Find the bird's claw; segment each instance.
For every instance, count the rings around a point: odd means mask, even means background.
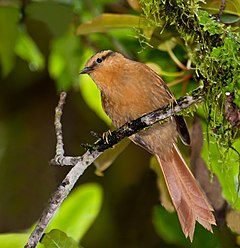
[[[108,131],[103,133],[102,136],[103,140],[108,144],[109,144],[109,141],[108,137],[112,135],[110,134],[112,134],[110,130],[108,130]]]

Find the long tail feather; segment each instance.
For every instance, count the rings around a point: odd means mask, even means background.
[[[212,213],[213,209],[209,204],[205,195],[200,188],[181,155],[176,146],[174,144],[172,151],[172,157],[167,161],[163,159],[157,155],[157,158],[162,169],[171,198],[178,215],[183,232],[185,236],[190,238],[191,242],[193,239],[195,224],[197,220],[203,227],[212,232],[212,225],[216,225],[214,217]]]

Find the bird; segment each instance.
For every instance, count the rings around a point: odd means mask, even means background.
[[[93,55],[86,63],[80,74],[88,74],[96,84],[101,93],[102,106],[105,112],[110,118],[114,126],[118,128],[127,122],[135,119],[175,101],[175,98],[161,77],[149,67],[143,63],[126,58],[121,53],[110,50],[104,50]],[[212,211],[214,211],[183,158],[179,150],[176,145],[176,141],[178,134],[184,145],[190,145],[190,137],[187,125],[182,115],[175,115],[163,123],[157,123],[129,137],[131,141],[145,149],[156,157],[164,176],[168,191],[174,207],[177,213],[182,230],[187,239],[188,236],[191,242],[193,239],[196,222],[199,222],[203,227],[212,232],[212,225],[217,225]]]

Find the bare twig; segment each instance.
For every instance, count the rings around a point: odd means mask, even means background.
[[[191,95],[180,98],[175,102],[154,111],[124,125],[117,130],[110,133],[107,139],[101,138],[92,145],[82,157],[65,157],[64,155],[61,120],[62,111],[66,95],[66,93],[61,94],[58,106],[56,107],[55,116],[55,126],[57,139],[56,152],[56,157],[50,162],[59,165],[70,165],[74,166],[66,176],[50,199],[47,207],[43,212],[35,228],[30,236],[25,248],[31,248],[35,247],[41,238],[48,224],[63,201],[68,195],[78,179],[84,172],[90,164],[94,162],[94,160],[106,150],[119,142],[125,137],[131,136],[139,131],[171,116],[176,114],[189,107],[202,101],[203,97],[202,88],[199,88],[193,91]]]
[[[223,13],[226,7],[226,0],[222,0],[221,3],[221,4],[218,15],[220,19],[220,17],[224,14]]]

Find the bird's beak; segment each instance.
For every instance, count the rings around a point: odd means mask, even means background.
[[[89,74],[92,70],[93,72],[93,68],[91,67],[86,67],[80,71],[79,74]]]

